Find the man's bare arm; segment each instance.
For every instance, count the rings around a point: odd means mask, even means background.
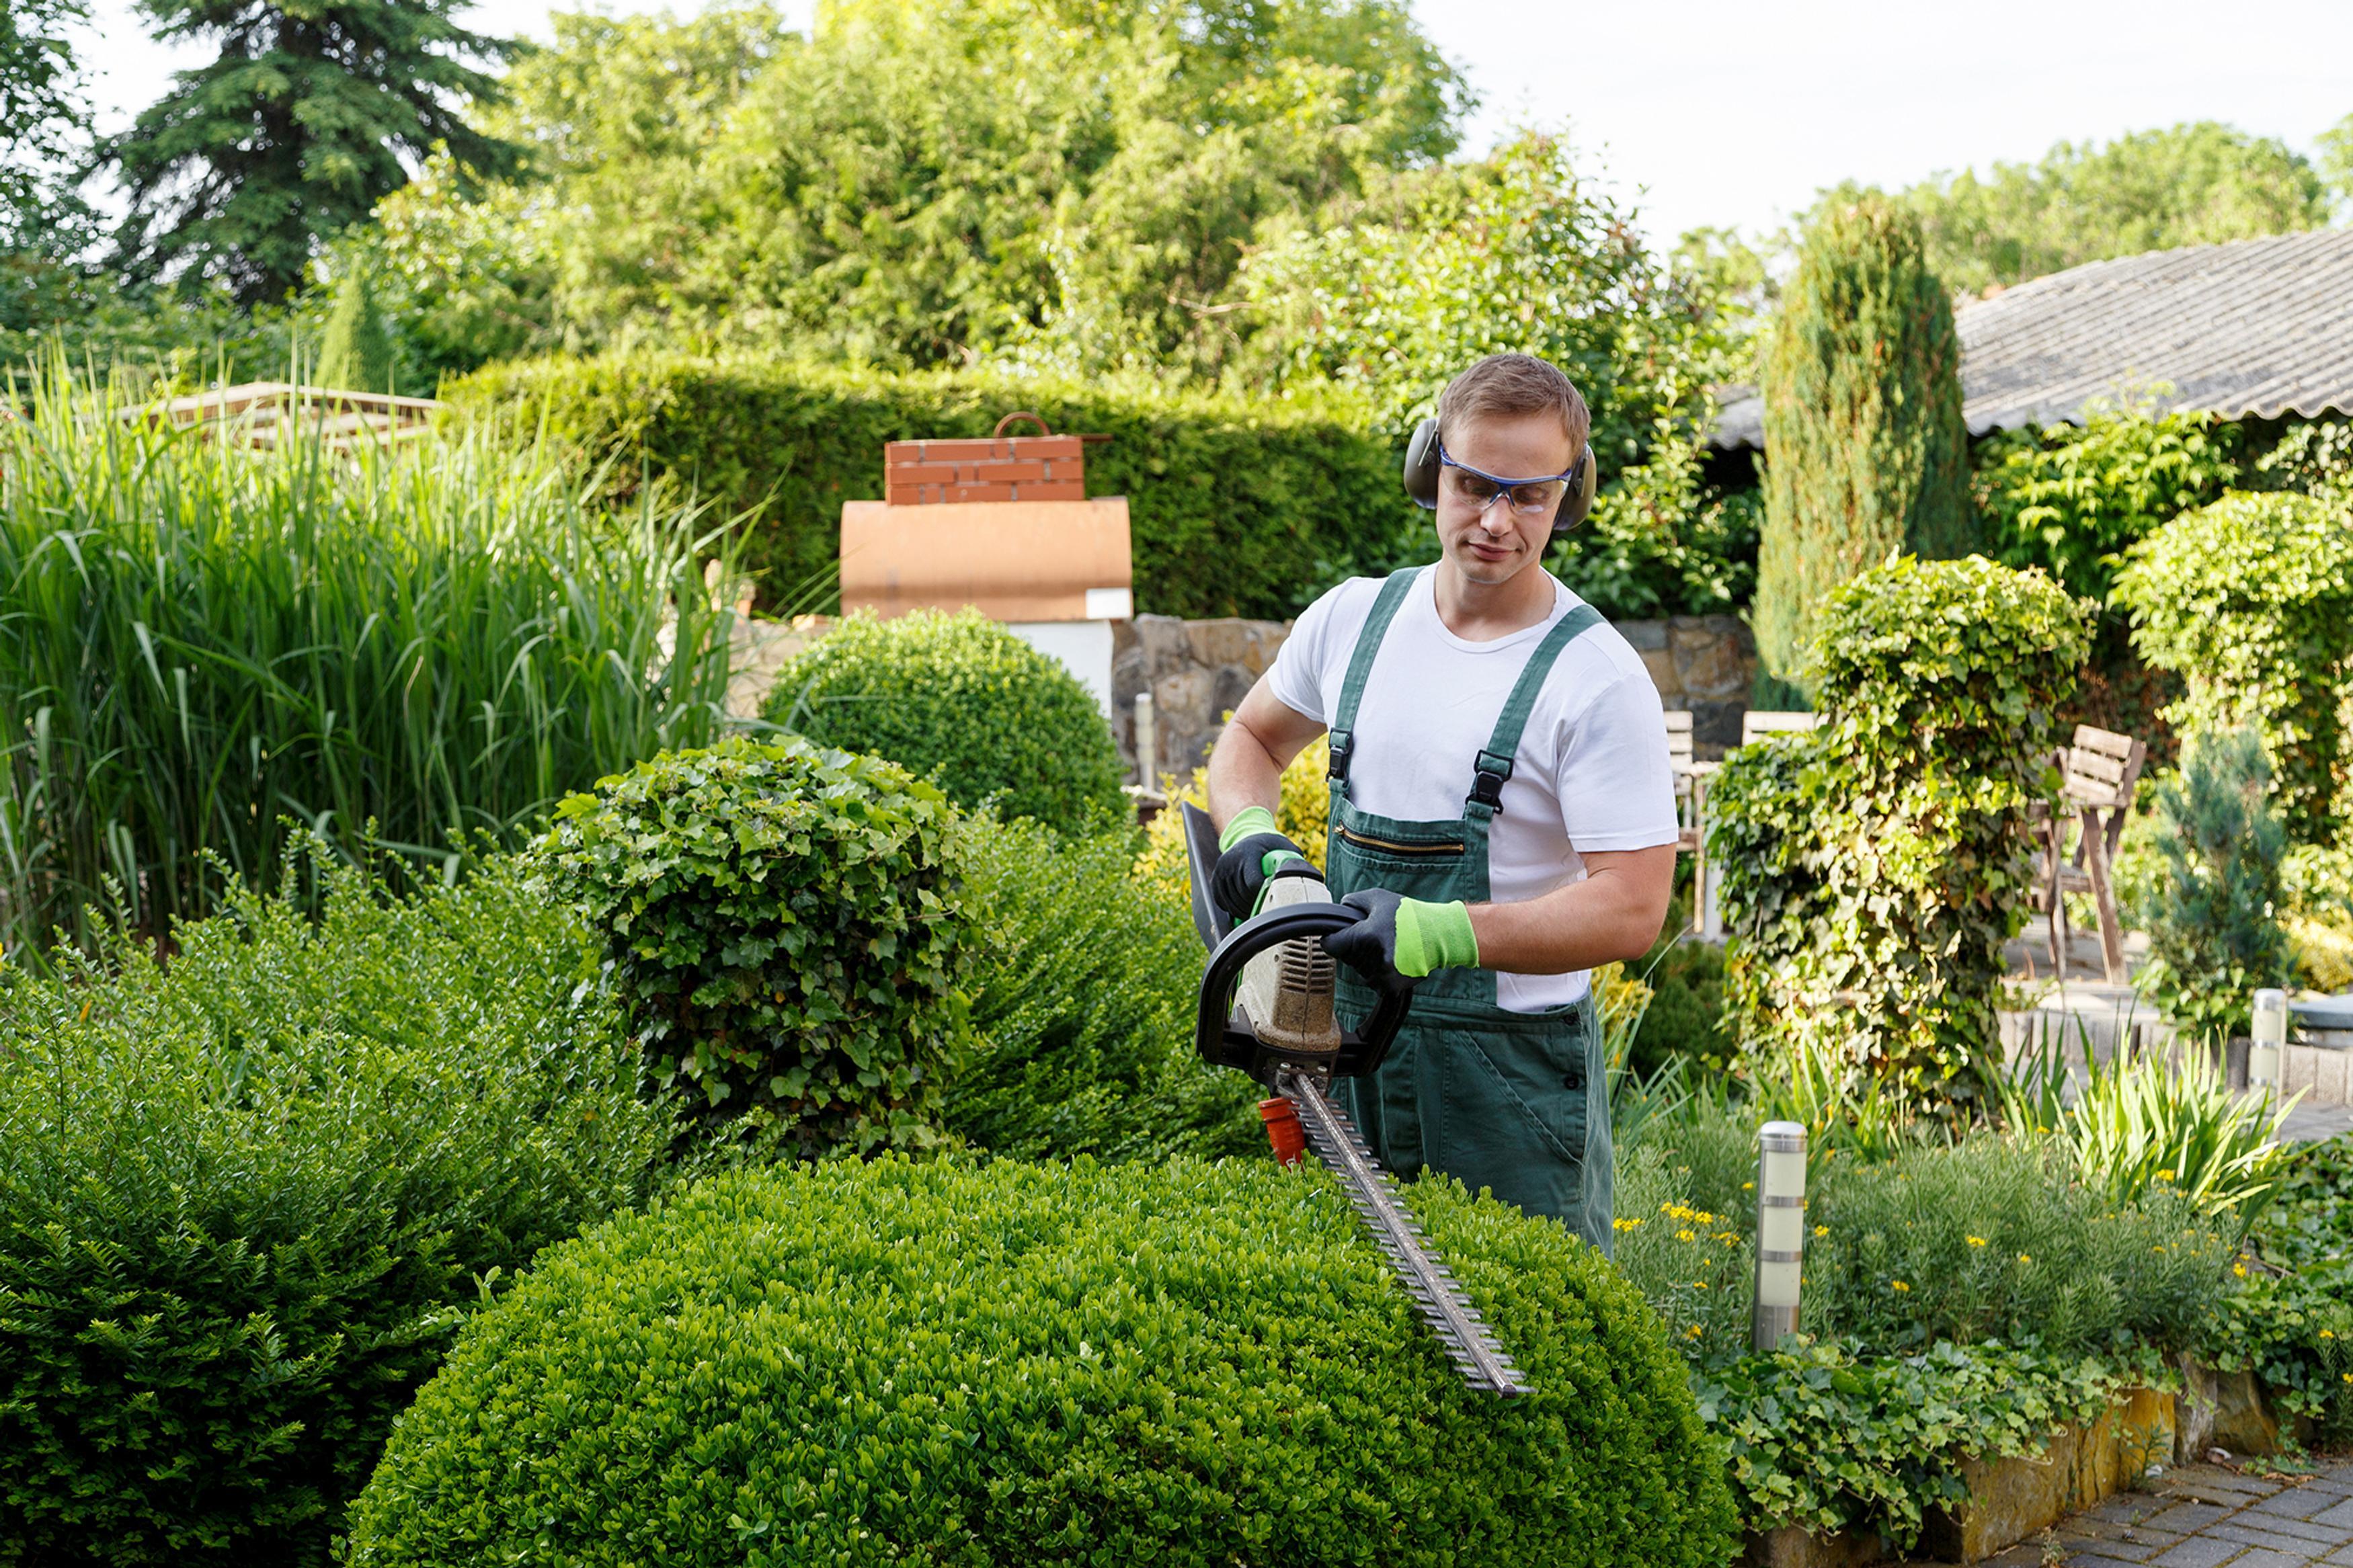
[[[1221,832],[1236,813],[1254,804],[1272,812],[1278,802],[1281,773],[1325,727],[1291,708],[1271,694],[1268,678],[1262,675],[1247,695],[1214,746],[1208,767],[1208,810]]]
[[[1670,843],[1640,850],[1584,853],[1586,879],[1530,900],[1471,905],[1469,910],[1481,967],[1501,972],[1546,974],[1588,969],[1614,961],[1638,958],[1655,942],[1662,927],[1672,895],[1676,846]]]

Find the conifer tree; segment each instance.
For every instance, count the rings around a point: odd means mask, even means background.
[[[1964,555],[1974,543],[1958,371],[1959,345],[1945,289],[1926,265],[1917,218],[1872,195],[1825,213],[1810,232],[1767,348],[1764,371],[1767,518],[1761,540],[1754,622],[1765,669],[1784,681],[1798,679],[1820,605],[1830,591],[1900,551],[1933,558]]]
[[[2158,1005],[2185,1035],[2214,1045],[2249,1031],[2253,990],[2286,985],[2290,967],[2288,941],[2277,914],[2287,903],[2281,867],[2286,846],[2285,828],[2271,797],[2272,774],[2261,737],[2252,730],[2190,736],[2179,776],[2161,782],[2155,795],[2166,874],[2158,885],[2152,907],[2142,911],[2150,934],[2151,964],[2143,976]]]
[[[394,346],[375,301],[366,267],[356,265],[348,268],[337,287],[332,309],[325,330],[315,380],[320,386],[379,393],[390,390],[394,371]]]
[[[171,90],[107,146],[128,195],[128,216],[118,238],[117,264],[132,279],[151,279],[184,265],[226,280],[245,303],[280,298],[299,284],[315,243],[367,216],[375,201],[407,183],[409,167],[444,142],[460,166],[489,175],[516,169],[521,150],[473,129],[460,114],[465,101],[494,99],[498,83],[464,61],[504,59],[515,46],[462,29],[450,19],[467,0],[142,0],[160,41],[213,41],[219,50],[213,63],[176,74]]]

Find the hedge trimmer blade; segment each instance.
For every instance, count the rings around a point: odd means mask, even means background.
[[[1503,1350],[1458,1281],[1424,1248],[1421,1230],[1407,1207],[1392,1175],[1381,1167],[1344,1112],[1329,1100],[1317,1078],[1286,1068],[1276,1073],[1273,1088],[1295,1106],[1311,1150],[1341,1184],[1362,1219],[1470,1388],[1512,1397],[1531,1390]]]

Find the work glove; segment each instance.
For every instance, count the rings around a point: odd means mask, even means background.
[[[1370,889],[1348,895],[1339,901],[1363,916],[1356,923],[1323,938],[1327,952],[1384,993],[1395,994],[1441,967],[1476,967],[1479,950],[1464,901],[1437,903],[1403,897],[1388,889]]]
[[[1293,860],[1306,865],[1306,858],[1297,845],[1278,831],[1271,813],[1262,806],[1250,806],[1236,814],[1219,837],[1220,855],[1211,876],[1211,896],[1218,906],[1237,921],[1253,916],[1271,873]]]

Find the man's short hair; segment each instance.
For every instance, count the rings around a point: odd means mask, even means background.
[[[1590,413],[1580,394],[1563,373],[1542,358],[1521,353],[1503,353],[1483,357],[1452,379],[1439,397],[1436,416],[1441,441],[1471,419],[1491,416],[1512,417],[1551,411],[1560,417],[1574,451],[1582,451],[1589,433]]]

